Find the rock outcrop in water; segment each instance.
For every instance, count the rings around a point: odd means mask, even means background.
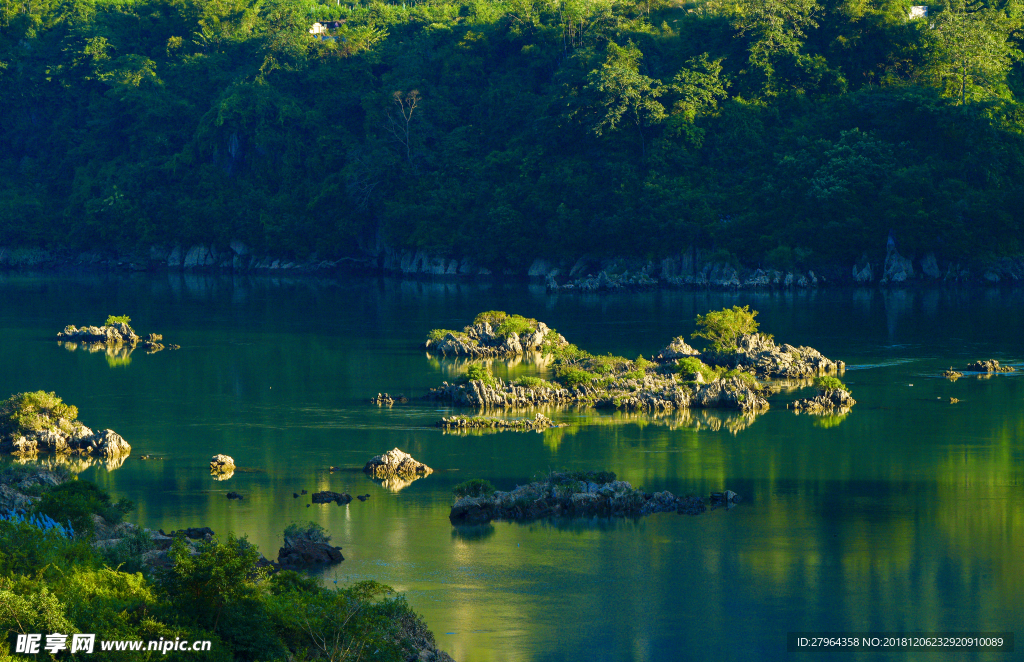
[[[127,358],[136,347],[150,354],[165,349],[162,335],[153,333],[140,337],[127,322],[119,321],[103,326],[89,326],[77,327],[70,325],[57,334],[58,341],[67,349],[74,350],[80,346],[89,351],[105,350],[108,355]],[[177,345],[171,344],[170,349],[178,349]]]
[[[477,358],[490,357],[510,357],[541,350],[542,346],[559,347],[567,345],[565,339],[542,322],[517,315],[509,315],[500,311],[491,311],[477,316],[473,324],[466,326],[462,332],[442,329],[433,329],[424,345],[424,349],[446,356],[460,356]]]
[[[705,511],[708,506],[704,499],[694,496],[678,497],[667,491],[650,493],[634,488],[629,482],[616,480],[614,474],[587,472],[555,472],[543,480],[520,486],[509,492],[498,491],[489,496],[464,496],[452,506],[449,519],[454,525],[486,523],[493,520],[526,521],[555,517],[637,517],[662,512],[697,515]],[[709,501],[714,505],[730,505],[739,501],[734,492],[713,494]]]
[[[834,414],[847,412],[856,402],[852,397],[849,392],[843,389],[833,389],[809,399],[802,399],[788,404],[787,408],[802,412],[817,414]]]
[[[108,429],[95,432],[77,420],[77,408],[64,404],[55,393],[38,392],[17,394],[0,404],[0,452],[23,457],[36,455],[41,452],[65,455],[85,455],[106,458],[122,458],[130,454],[131,446],[114,431]]]
[[[363,469],[364,472],[377,479],[400,478],[414,478],[427,475],[432,473],[432,469],[426,465],[417,461],[410,455],[396,448],[381,455],[376,456],[367,462]]]
[[[1010,366],[1001,366],[997,360],[989,360],[977,361],[967,365],[965,370],[973,372],[998,373],[1015,372],[1014,368]]]
[[[780,390],[757,380],[799,380],[817,376],[843,374],[845,363],[829,359],[813,348],[777,343],[769,336],[753,332],[736,336],[731,349],[701,352],[689,346],[681,336],[674,339],[652,360],[593,355],[548,334],[547,339],[530,341],[550,358],[555,381],[529,377],[507,382],[492,375],[488,367],[480,363],[468,365],[465,376],[454,383],[445,382],[428,392],[425,399],[480,409],[524,409],[542,406],[578,406],[654,413],[694,408],[724,408],[752,414],[769,409],[765,395]],[[534,320],[514,319],[494,312],[478,314],[474,325],[458,338],[454,332],[432,332],[438,343],[455,347],[454,353],[470,354],[483,346],[491,356],[489,346],[480,345],[481,332],[506,344],[509,330],[528,326],[531,333],[548,327]],[[493,332],[489,319],[498,314],[504,333]]]
[[[236,468],[233,458],[229,456],[221,454],[213,455],[210,462],[210,471],[213,476],[218,479],[223,480],[233,475]]]
[[[447,429],[457,429],[461,430],[478,429],[517,430],[523,431],[541,430],[553,427],[562,427],[549,418],[538,412],[533,418],[515,419],[503,419],[487,417],[463,417],[453,416],[440,420],[434,425]]]

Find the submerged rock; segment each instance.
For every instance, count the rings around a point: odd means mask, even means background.
[[[344,505],[350,503],[352,500],[352,496],[346,493],[338,493],[331,491],[323,491],[312,494],[312,503],[323,504],[335,502],[339,505]]]
[[[541,430],[553,427],[563,427],[565,424],[557,424],[549,418],[538,412],[533,419],[503,419],[484,417],[461,417],[455,416],[443,418],[434,425],[447,429],[455,429],[462,430],[483,428],[488,429],[513,430]]]
[[[458,499],[451,509],[449,518],[453,525],[480,524],[494,520],[529,521],[553,517],[638,517],[660,512],[675,512],[681,514],[699,514],[706,510],[705,500],[694,496],[679,497],[667,491],[649,493],[633,488],[629,482],[616,480],[613,475],[555,472],[544,480],[517,487],[509,492],[496,492],[490,496],[468,496]],[[739,501],[734,492],[727,492],[733,495],[731,502]]]
[[[378,479],[393,477],[414,477],[432,474],[432,469],[426,465],[417,461],[410,455],[396,448],[381,455],[376,456],[367,462],[363,469],[364,472]]]

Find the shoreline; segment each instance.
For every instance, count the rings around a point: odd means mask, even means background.
[[[703,259],[701,250],[687,249],[659,260],[583,257],[573,260],[534,259],[528,267],[494,269],[480,265],[470,258],[443,258],[410,249],[321,260],[315,255],[303,260],[257,255],[238,242],[231,242],[231,248],[218,249],[201,243],[185,249],[152,247],[146,252],[52,250],[30,247],[0,247],[0,273],[132,274],[137,273],[224,276],[259,276],[337,279],[349,277],[371,277],[430,282],[539,284],[552,293],[595,293],[669,290],[716,291],[796,291],[838,287],[876,287],[884,290],[957,286],[1012,287],[1024,285],[1024,255],[988,260],[938,261],[932,253],[916,258],[905,258],[892,248],[884,258],[862,260],[850,265],[828,264],[811,267],[779,269]]]

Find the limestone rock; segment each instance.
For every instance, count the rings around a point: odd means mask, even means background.
[[[378,479],[396,476],[403,477],[429,475],[433,470],[424,464],[417,461],[410,455],[396,448],[386,453],[376,456],[367,462],[362,471]]]
[[[210,463],[210,467],[211,473],[218,474],[233,473],[236,467],[233,458],[229,456],[221,454],[212,456]]]
[[[683,358],[687,356],[694,356],[700,354],[697,350],[687,344],[682,336],[673,339],[666,347],[662,349],[658,356],[658,360],[670,360]]]

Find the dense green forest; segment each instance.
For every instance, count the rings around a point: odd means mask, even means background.
[[[417,247],[452,256],[470,255],[497,267],[522,267],[535,257],[570,258],[584,253],[655,258],[691,245],[750,264],[790,267],[878,255],[891,231],[903,250],[960,259],[1019,254],[1024,202],[1024,126],[1021,9],[1015,0],[928,5],[926,16],[911,19],[909,0],[430,0],[418,2],[274,0],[0,0],[0,245],[132,250],[155,244],[244,241],[256,249],[296,258],[352,254],[371,244]],[[321,36],[309,34],[314,21],[340,21]]]

